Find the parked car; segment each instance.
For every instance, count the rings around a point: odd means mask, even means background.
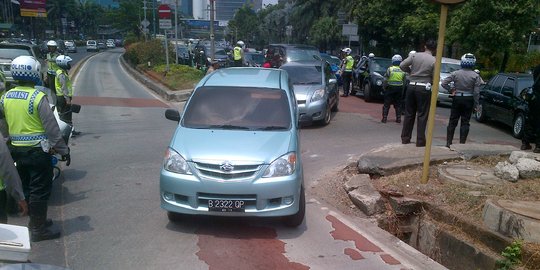
[[[460,60],[456,59],[447,58],[443,57],[441,61],[441,68],[439,86],[437,103],[452,103],[452,98],[450,98],[450,94],[447,90],[442,87],[441,82],[446,78],[453,72],[457,70],[461,69]]]
[[[87,52],[93,51],[95,52],[99,51],[98,47],[97,46],[97,41],[95,40],[88,40],[86,43],[86,48]]]
[[[298,107],[300,118],[300,123],[304,125],[308,125],[315,122],[321,125],[326,125],[330,123],[332,111],[337,111],[339,104],[339,94],[336,77],[332,71],[330,65],[325,61],[311,60],[313,61],[306,61],[292,62],[284,64],[280,68],[287,71],[290,79],[294,87],[294,91]]]
[[[376,99],[378,100],[382,100],[384,96],[383,87],[384,78],[383,77],[386,71],[391,65],[391,58],[374,57],[372,58],[368,58],[366,63],[365,72],[357,75],[352,75],[356,78],[353,79],[353,89],[351,93],[353,96],[358,92],[362,92],[366,102],[370,102]]]
[[[264,63],[265,59],[263,54],[258,52],[246,52],[245,54],[244,52],[245,62],[247,66],[257,67],[261,67]]]
[[[106,42],[106,47],[109,48],[114,48],[116,47],[115,44],[114,40],[112,39],[108,39]]]
[[[214,50],[214,59],[220,66],[221,67],[229,67],[232,60],[231,59],[231,55],[222,47],[215,47]],[[211,56],[211,50],[210,46],[204,46],[199,44],[195,48],[195,52],[200,55],[200,51],[203,51],[203,56],[206,60],[208,66],[210,64]]]
[[[299,226],[303,221],[305,213],[305,201],[302,163],[299,140],[298,113],[293,91],[290,87],[287,71],[275,69],[246,67],[242,68],[223,68],[204,77],[195,87],[181,114],[177,110],[169,109],[165,112],[166,118],[179,123],[166,152],[160,175],[160,191],[161,207],[167,211],[169,220],[174,222],[182,220],[185,214],[238,217],[252,216],[257,217],[284,217],[285,224],[291,226]]]
[[[67,52],[70,53],[77,53],[77,49],[76,45],[74,41],[65,41],[64,44]]]
[[[266,60],[271,62],[273,67],[279,67],[283,64],[290,62],[303,61],[320,60],[322,59],[319,51],[316,47],[308,45],[294,44],[271,44],[267,46]]]
[[[330,55],[325,53],[321,53],[321,58],[329,63],[332,70],[336,76],[338,82],[338,86],[342,86],[342,82],[340,74],[338,74],[338,72],[340,68],[341,63],[341,59],[336,56]]]
[[[46,78],[47,67],[47,63],[44,56],[41,53],[40,49],[38,45],[33,45],[29,43],[0,43],[0,68],[3,72],[6,78],[7,82],[11,83],[15,82],[11,74],[11,64],[12,60],[19,56],[23,56],[23,55],[35,57],[41,64],[42,77],[41,78],[44,82]]]
[[[180,64],[187,65],[191,65],[190,61],[189,54],[187,46],[183,45],[177,45],[176,48],[176,54],[178,59],[178,63]]]
[[[106,50],[107,48],[106,42],[103,40],[98,40],[97,42],[97,46],[98,50]]]
[[[512,128],[512,135],[517,138],[521,138],[523,134],[525,116],[528,109],[527,104],[520,95],[523,90],[533,85],[533,79],[531,74],[507,73],[500,73],[495,76],[484,86],[480,92],[479,108],[475,113],[476,120],[480,122],[484,122],[489,119],[504,123]]]

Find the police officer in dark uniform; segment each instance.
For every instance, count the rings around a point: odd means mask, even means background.
[[[425,45],[425,52],[411,54],[400,64],[400,68],[405,72],[410,74],[409,79],[410,81],[407,90],[405,103],[405,114],[403,122],[403,126],[401,136],[402,143],[407,144],[411,142],[413,126],[417,115],[417,136],[416,147],[424,147],[426,143],[425,129],[426,129],[432,91],[431,86],[433,79],[435,60],[433,53],[436,49],[436,42],[433,40],[428,40]]]
[[[524,128],[524,132],[522,140],[521,150],[528,150],[532,149],[531,143],[535,143],[534,153],[540,153],[540,65],[539,65],[533,69],[533,77],[534,83],[532,88],[524,90],[521,94],[523,99],[527,101],[528,107],[528,111],[526,116]]]
[[[441,82],[442,87],[451,92],[450,97],[453,98],[449,122],[447,129],[447,140],[446,147],[450,147],[453,141],[454,133],[458,123],[461,118],[460,133],[460,145],[465,143],[469,132],[470,120],[473,110],[478,107],[480,87],[483,82],[478,73],[473,70],[476,62],[475,55],[468,53],[461,57],[461,69],[453,72]]]
[[[31,56],[19,56],[12,61],[11,70],[13,78],[18,82],[18,86],[8,91],[2,98],[0,104],[0,116],[5,117],[1,120],[8,130],[10,142],[9,146],[13,159],[17,164],[17,169],[22,181],[24,191],[28,201],[29,227],[31,241],[36,242],[60,237],[60,231],[52,230],[52,221],[47,219],[48,200],[50,196],[52,187],[53,170],[51,152],[56,152],[62,155],[62,159],[67,161],[65,165],[69,166],[70,160],[69,149],[61,135],[60,130],[45,94],[34,87],[41,84],[40,70],[41,66],[38,60]]]

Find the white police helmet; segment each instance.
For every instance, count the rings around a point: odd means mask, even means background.
[[[350,55],[352,51],[350,48],[346,48],[342,49],[342,52],[347,53],[345,54]]]
[[[416,52],[417,51],[413,50],[411,51],[410,51],[408,55],[410,56],[416,53]]]
[[[41,65],[39,61],[35,57],[31,56],[19,56],[14,59],[11,63],[11,74],[14,80],[18,81],[27,82],[31,82],[37,85],[42,85],[41,76]]]
[[[461,58],[461,67],[464,68],[468,68],[472,69],[475,65],[476,64],[476,60],[475,56],[471,53],[465,53]]]
[[[56,47],[58,46],[57,42],[53,40],[49,40],[46,45],[49,47]]]
[[[397,63],[398,64],[403,60],[401,56],[402,55],[397,54],[393,56],[392,59],[392,63],[395,64]]]
[[[72,58],[66,55],[61,55],[57,57],[55,61],[58,66],[63,69],[69,70],[71,68],[71,64]]]
[[[237,40],[237,45],[242,46],[246,45],[245,44],[243,41],[239,40],[238,42]]]
[[[375,54],[373,53],[369,53],[368,56],[370,58],[374,58],[375,56]]]

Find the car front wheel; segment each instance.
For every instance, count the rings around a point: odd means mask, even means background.
[[[320,125],[325,126],[329,124],[331,120],[331,109],[329,101],[327,101],[327,103],[324,114],[324,118],[320,121]]]
[[[371,102],[373,100],[371,94],[372,96],[371,91],[371,87],[370,83],[366,83],[364,86],[364,100],[367,102]]]
[[[475,112],[475,119],[479,122],[485,122],[487,119],[487,117],[485,109],[482,103],[481,102],[478,106],[477,110]]]
[[[515,117],[513,123],[513,130],[512,128],[513,133],[512,135],[516,138],[520,139],[523,135],[524,126],[525,122],[525,116],[522,112],[518,112]]]
[[[305,206],[306,208],[305,201],[305,194],[303,186],[301,188],[300,194],[299,207],[299,211],[295,214],[290,216],[286,216],[284,219],[284,224],[289,227],[296,227],[300,226],[303,222],[305,215]]]

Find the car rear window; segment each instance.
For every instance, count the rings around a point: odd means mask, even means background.
[[[322,84],[322,79],[321,66],[282,66],[281,68],[287,71],[291,80],[292,84]]]
[[[287,61],[290,62],[302,61],[302,60],[306,61],[307,60],[315,60],[320,59],[320,54],[317,50],[307,49],[297,49],[289,48],[291,49],[287,49]]]
[[[31,51],[25,49],[19,48],[1,48],[0,46],[0,58],[10,59],[12,60],[17,57],[20,56],[33,56],[31,52]]]
[[[287,96],[284,90],[277,89],[242,87],[224,87],[215,86],[211,87],[201,87],[196,89],[187,106],[182,119],[182,125],[187,128],[210,129],[262,130],[289,130],[291,126],[291,120],[289,104]]]
[[[391,64],[391,59],[375,59],[377,60],[373,60],[371,63],[372,66],[370,67],[371,71],[381,73],[379,74],[384,74],[390,66]]]
[[[441,73],[450,73],[455,71],[461,69],[461,68],[460,64],[446,63],[441,63]]]

